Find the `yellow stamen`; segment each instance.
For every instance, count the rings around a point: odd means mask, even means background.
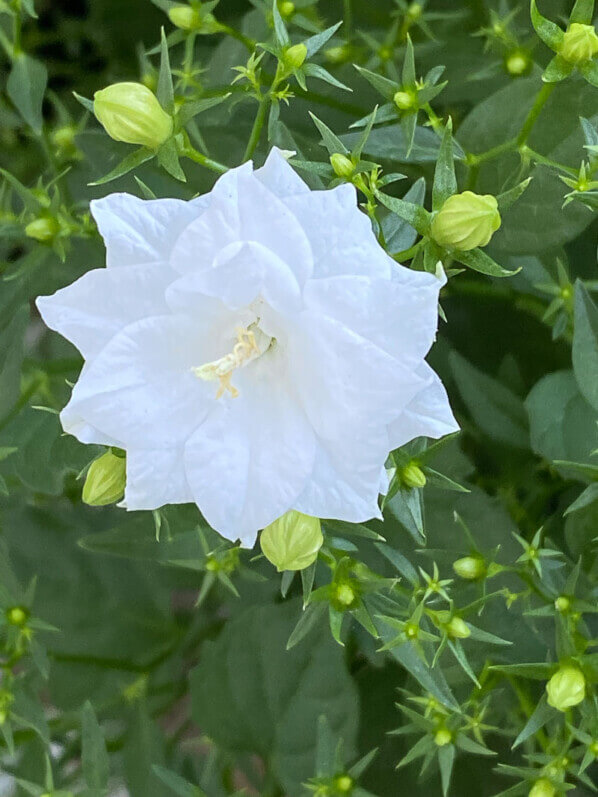
[[[228,391],[234,399],[239,395],[239,391],[231,383],[232,374],[235,369],[243,366],[260,356],[263,352],[257,343],[254,331],[242,328],[236,329],[237,342],[231,352],[216,360],[191,369],[195,376],[206,381],[219,381],[219,386],[216,396],[217,400]]]

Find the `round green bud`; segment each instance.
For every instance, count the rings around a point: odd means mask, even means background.
[[[77,131],[75,127],[74,127],[68,125],[55,129],[52,134],[52,142],[57,149],[63,151],[73,150],[75,147],[75,138]]]
[[[413,462],[409,462],[400,472],[401,483],[410,488],[423,488],[426,484],[426,477],[424,473],[417,463]]]
[[[395,93],[393,99],[396,106],[399,110],[409,110],[414,108],[416,104],[416,98],[412,92],[400,90]]]
[[[336,777],[334,781],[334,785],[337,791],[343,794],[348,793],[353,789],[354,783],[353,779],[348,775],[344,774]]]
[[[8,624],[18,627],[24,627],[29,616],[29,612],[26,608],[19,606],[8,608],[5,614]]]
[[[477,580],[483,578],[486,573],[486,565],[483,559],[477,556],[467,556],[456,560],[453,564],[453,570],[459,577],[465,580]]]
[[[349,583],[341,582],[335,585],[332,597],[332,604],[340,611],[344,611],[352,607],[355,603],[357,599],[357,594],[354,588]]]
[[[59,225],[56,219],[52,217],[40,217],[27,224],[25,228],[25,234],[29,237],[39,242],[46,243],[51,242],[59,231]]]
[[[555,797],[556,793],[555,789],[552,784],[551,781],[546,778],[541,778],[534,783],[529,793],[528,797]]]
[[[581,703],[585,699],[586,683],[584,675],[576,666],[568,665],[564,665],[551,677],[546,686],[548,704],[553,707],[562,712]]]
[[[283,18],[288,18],[292,16],[295,11],[295,4],[289,0],[285,0],[279,4],[279,9],[280,13]]]
[[[299,69],[303,64],[307,56],[307,48],[304,42],[291,46],[284,51],[283,60],[285,67],[291,70]]]
[[[126,483],[126,459],[108,451],[93,462],[88,471],[83,489],[82,498],[83,502],[92,506],[102,506],[114,503],[122,498]]]
[[[593,25],[589,25],[578,23],[572,23],[564,34],[560,49],[560,55],[568,62],[574,64],[579,64],[591,60],[598,52],[598,36]]]
[[[124,82],[111,85],[95,93],[94,98],[94,112],[98,120],[102,124],[109,136],[115,140],[147,147],[151,149],[157,149],[169,139],[173,132],[173,119],[162,107],[153,92],[141,83]]]
[[[347,155],[340,153],[335,153],[329,158],[334,172],[339,178],[350,179],[353,175],[355,170],[355,166],[351,159]]]
[[[449,197],[433,219],[431,227],[431,235],[435,242],[443,248],[461,251],[468,251],[478,247],[486,246],[501,224],[501,219],[496,198],[491,195],[480,195],[468,191]]]
[[[594,756],[598,757],[598,741],[594,739],[589,746],[589,750]]]
[[[507,55],[505,59],[505,67],[507,72],[514,77],[520,76],[526,73],[531,67],[531,60],[527,54],[520,51],[516,51]]]
[[[471,635],[471,631],[463,619],[455,615],[446,626],[447,632],[450,637],[459,639],[463,639],[467,638]]]
[[[351,47],[345,44],[345,45],[334,46],[329,48],[324,51],[324,55],[329,62],[333,64],[340,64],[345,62],[351,58]]]
[[[177,27],[187,31],[197,29],[201,26],[201,18],[198,10],[187,5],[178,5],[172,7],[168,12],[168,16],[171,22]]]
[[[281,572],[287,570],[303,570],[314,562],[323,543],[320,519],[292,510],[286,513],[264,529],[260,536],[260,544],[262,552],[271,563]]]
[[[0,727],[2,724],[3,726],[6,721],[8,717],[8,713],[5,709],[0,709]]]
[[[452,739],[452,733],[446,727],[442,727],[437,730],[435,734],[434,739],[435,744],[439,747],[443,747],[451,743]]]
[[[422,15],[423,11],[423,7],[420,3],[416,2],[412,2],[409,6],[407,10],[407,14],[411,20],[415,20],[419,19]]]
[[[555,601],[555,607],[558,612],[564,613],[568,611],[571,606],[571,602],[569,598],[565,596],[559,596]]]

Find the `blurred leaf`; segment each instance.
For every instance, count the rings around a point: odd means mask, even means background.
[[[575,288],[575,317],[573,347],[573,366],[575,375],[580,391],[588,402],[598,411],[598,308],[581,281],[577,281]]]
[[[24,120],[29,124],[36,134],[40,134],[43,126],[42,105],[47,83],[47,70],[45,65],[28,55],[21,53],[14,60],[7,82],[7,91],[10,98],[19,111]]]

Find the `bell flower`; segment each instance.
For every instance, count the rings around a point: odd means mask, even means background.
[[[380,248],[367,217],[358,208],[355,188],[350,183],[322,191],[311,191],[276,149],[260,170],[247,163],[222,175],[210,193],[187,202],[175,199],[142,200],[128,194],[114,194],[93,202],[91,209],[107,247],[107,267],[90,271],[52,296],[38,298],[38,307],[47,325],[69,339],[81,352],[86,362],[60,419],[65,430],[82,441],[126,450],[125,506],[131,510],[154,509],[166,504],[195,502],[210,525],[227,538],[252,546],[258,532],[291,509],[310,516],[360,522],[379,516],[378,495],[389,487],[384,466],[388,452],[419,436],[439,437],[457,429],[442,383],[424,359],[436,335],[438,293],[445,279],[399,266]]]

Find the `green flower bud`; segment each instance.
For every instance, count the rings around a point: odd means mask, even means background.
[[[517,77],[526,73],[530,68],[532,63],[531,60],[527,54],[519,51],[515,51],[506,56],[505,63],[506,71],[512,76]]]
[[[467,556],[456,560],[453,564],[453,570],[460,578],[471,581],[480,579],[484,577],[486,573],[486,565],[483,559],[477,556]]]
[[[19,606],[15,606],[6,610],[6,619],[9,624],[18,627],[24,627],[29,616],[29,612],[26,608]]]
[[[414,462],[409,462],[400,472],[400,477],[403,484],[410,488],[423,488],[426,484],[426,478],[425,474],[419,466]]]
[[[295,4],[289,0],[285,0],[279,4],[279,9],[280,13],[283,18],[288,18],[292,16],[295,11]]]
[[[87,473],[82,495],[83,502],[92,506],[102,506],[114,503],[121,499],[124,493],[126,481],[126,459],[108,451],[93,462]]]
[[[415,20],[419,19],[422,15],[423,11],[423,7],[420,3],[416,2],[412,2],[409,6],[407,10],[407,14],[411,20]]]
[[[334,781],[334,785],[337,791],[341,793],[349,793],[353,789],[354,783],[353,779],[348,775],[344,774],[336,777]]]
[[[292,510],[286,513],[264,529],[260,536],[261,550],[269,561],[281,572],[287,570],[303,570],[314,562],[323,543],[320,519]]]
[[[393,99],[395,104],[399,110],[408,110],[413,109],[416,105],[417,100],[413,93],[411,92],[400,90],[395,93]]]
[[[52,142],[57,149],[61,151],[71,151],[75,149],[75,137],[77,130],[73,127],[68,125],[56,129],[52,134]]]
[[[446,626],[447,632],[450,637],[459,639],[463,639],[467,638],[471,635],[471,631],[463,619],[455,615]]]
[[[352,161],[347,155],[340,153],[334,153],[330,158],[330,162],[335,173],[339,178],[350,179],[354,173],[355,169],[355,166]]]
[[[591,60],[598,52],[598,36],[593,26],[579,23],[572,23],[564,35],[560,49],[560,55],[567,61],[574,64],[578,64]]]
[[[564,613],[568,611],[571,606],[571,602],[569,598],[565,596],[559,596],[555,601],[555,607],[558,612]]]
[[[546,686],[548,704],[553,707],[562,712],[566,711],[569,708],[577,705],[583,701],[585,697],[585,688],[586,684],[584,675],[577,667],[569,665],[564,665],[551,677]]]
[[[348,582],[339,582],[334,586],[334,590],[332,596],[332,605],[339,611],[344,611],[354,606],[357,600],[358,596],[354,588]]]
[[[294,45],[285,50],[283,57],[283,61],[286,68],[293,70],[299,69],[303,64],[307,56],[307,47],[303,42],[298,44]]]
[[[25,228],[25,234],[29,237],[40,242],[45,243],[51,242],[59,231],[59,223],[52,217],[41,217],[30,222]]]
[[[546,778],[541,778],[534,783],[529,793],[528,797],[555,797],[556,793],[555,789],[550,781]]]
[[[187,5],[178,5],[172,7],[168,12],[168,16],[171,22],[177,27],[183,30],[189,30],[198,29],[201,25],[201,18],[198,10]]]
[[[111,85],[95,93],[94,98],[94,113],[108,134],[115,140],[147,147],[153,149],[159,148],[173,134],[173,118],[164,111],[155,95],[142,83],[124,82]]]
[[[434,739],[435,744],[439,747],[443,747],[451,743],[452,739],[452,734],[446,727],[442,727],[437,730],[435,734]]]
[[[442,247],[462,251],[468,251],[478,247],[486,246],[501,224],[501,219],[496,198],[490,195],[480,195],[468,191],[449,197],[433,219],[431,227],[431,235],[435,242]]]
[[[324,51],[324,55],[329,62],[335,64],[340,64],[346,62],[351,56],[351,48],[347,45],[339,45],[328,48]]]

